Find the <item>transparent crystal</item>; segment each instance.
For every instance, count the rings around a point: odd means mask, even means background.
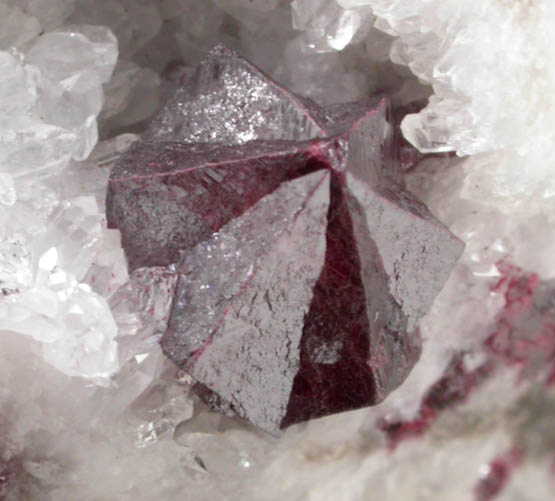
[[[75,7],[74,11],[69,19],[70,23],[106,26],[114,33],[118,40],[119,51],[125,58],[135,53],[158,33],[162,25],[162,21],[157,5],[147,1],[141,0],[80,0]]]
[[[33,274],[32,265],[31,250],[28,242],[23,235],[14,234],[3,238],[0,244],[0,285],[3,295],[7,295],[24,289],[31,284]]]
[[[13,47],[20,47],[31,40],[39,34],[41,30],[41,26],[38,20],[33,16],[23,11],[20,6],[0,3],[0,19],[2,19],[2,23],[0,27],[0,50],[4,50]]]
[[[335,0],[317,0],[313,2],[308,2],[301,0],[294,0],[292,4],[293,16],[293,27],[298,30],[305,31],[305,42],[309,48],[318,52],[337,51],[343,50],[354,38],[361,27],[371,15],[371,9],[342,9]]]
[[[110,305],[119,330],[118,335],[118,341],[120,348],[120,355],[123,362],[143,353],[147,354],[158,348],[157,344],[162,333],[166,330],[169,311],[177,279],[176,273],[164,268],[153,268],[149,269],[138,269],[131,274],[129,281],[110,297]]]
[[[58,27],[70,16],[73,11],[75,3],[75,0],[50,0],[47,4],[41,0],[16,0],[23,9],[38,19],[43,30],[51,30]]]
[[[51,79],[60,82],[68,92],[74,90],[81,74],[87,74],[88,79],[96,77],[99,82],[104,83],[110,79],[117,57],[117,50],[116,39],[108,29],[96,26],[82,26],[46,33],[35,41],[26,53],[27,60],[38,67],[42,73]],[[95,81],[85,83],[91,86],[96,85]],[[81,86],[86,82],[79,82]],[[59,57],[63,53],[64,58]]]

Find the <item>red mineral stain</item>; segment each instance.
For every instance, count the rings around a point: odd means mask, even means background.
[[[476,369],[469,371],[465,368],[463,361],[463,355],[457,355],[451,362],[440,379],[431,387],[423,398],[419,414],[414,420],[389,422],[382,420],[379,424],[380,428],[386,433],[389,448],[393,451],[405,439],[417,437],[423,434],[440,414],[447,409],[452,408],[466,401],[471,392],[491,375],[494,367],[492,361],[487,361]]]
[[[520,463],[523,455],[522,450],[518,447],[514,447],[493,459],[489,464],[485,466],[484,471],[480,479],[474,488],[474,492],[476,501],[488,501],[492,500],[499,495],[508,482],[513,471]]]
[[[539,280],[536,274],[526,272],[517,267],[502,262],[498,266],[502,276],[492,289],[504,295],[506,303],[491,333],[484,344],[494,359],[502,363],[519,368],[522,378],[542,376],[547,384],[553,384],[555,373],[555,284]]]

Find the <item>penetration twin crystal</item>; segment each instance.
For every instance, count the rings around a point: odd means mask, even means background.
[[[442,287],[461,252],[463,245],[404,188],[395,157],[394,135],[387,98],[373,97],[366,101],[323,108],[284,89],[238,55],[219,45],[209,55],[112,171],[106,207],[110,226],[120,229],[130,269],[168,267],[178,275],[166,331],[161,340],[164,353],[196,380],[197,393],[212,406],[235,413],[272,434],[296,422],[377,403],[402,382],[420,355],[419,322]]]

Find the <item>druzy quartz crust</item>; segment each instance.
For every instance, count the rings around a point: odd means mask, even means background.
[[[234,52],[217,45],[112,170],[107,197],[107,216],[110,227],[119,228],[130,269],[171,266],[177,275],[167,327],[160,341],[165,354],[197,381],[197,393],[210,405],[235,414],[272,434],[296,422],[378,403],[403,381],[421,353],[418,324],[447,279],[462,250],[462,244],[404,187],[397,157],[388,98],[379,96],[359,102],[323,108],[284,89]]]

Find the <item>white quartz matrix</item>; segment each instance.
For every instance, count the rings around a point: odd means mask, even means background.
[[[546,378],[555,329],[548,322],[532,372],[524,362],[501,364],[462,400],[437,414],[423,432],[393,446],[379,423],[419,421],[422,400],[456,354],[469,373],[490,359],[483,342],[518,305],[498,282],[510,268],[541,284],[541,313],[555,304],[555,7],[552,0],[0,0],[0,498],[10,501],[109,500],[281,501],[552,500],[555,489],[555,375]],[[407,115],[400,126],[406,139],[426,156],[407,176],[407,184],[467,246],[460,262],[421,326],[424,342],[422,357],[405,383],[380,405],[290,427],[281,438],[270,437],[240,421],[210,411],[191,392],[192,380],[163,358],[158,343],[170,303],[171,273],[138,270],[129,277],[117,230],[107,230],[103,203],[110,168],[176,87],[179,79],[214,45],[221,42],[238,51],[285,85],[323,104],[354,100],[378,91],[390,94],[396,107],[422,102],[421,112]]]

